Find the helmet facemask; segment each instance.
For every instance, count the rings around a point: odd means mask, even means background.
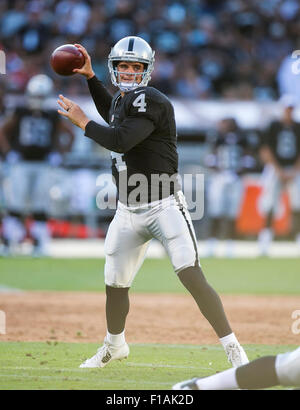
[[[43,74],[38,74],[40,75],[33,76],[29,81],[26,88],[26,94],[28,105],[31,109],[37,110],[39,109],[43,109],[46,100],[50,97],[53,90],[53,82],[51,78]]]
[[[148,65],[144,64],[144,68],[143,72],[131,73],[120,71],[117,68],[119,61],[117,61],[113,63],[113,75],[114,85],[115,85],[120,88],[120,90],[125,92],[128,91],[136,89],[137,87],[146,86],[150,79],[148,75],[148,71],[147,66]],[[132,81],[127,80],[122,82],[121,75],[125,75],[129,76],[132,80]],[[143,78],[138,82],[137,78],[139,77]]]

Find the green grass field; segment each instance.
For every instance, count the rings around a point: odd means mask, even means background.
[[[2,342],[0,353],[0,383],[1,389],[77,389],[120,390],[169,390],[175,382],[195,376],[202,376],[211,374],[229,367],[221,347],[208,345],[199,346],[181,345],[144,345],[139,344],[131,345],[131,353],[128,359],[121,362],[113,362],[108,366],[102,369],[82,369],[78,367],[82,360],[94,354],[98,346],[94,344],[68,343],[52,342],[38,343]],[[250,359],[254,359],[262,355],[267,355],[291,349],[293,346],[283,346],[245,345]]]
[[[86,358],[94,354],[98,345],[87,343],[46,342],[42,343],[20,342],[3,342],[0,335],[0,390],[33,389],[57,389],[139,390],[169,390],[175,382],[195,376],[209,375],[229,367],[221,346],[167,345],[142,344],[131,345],[131,353],[128,359],[122,362],[114,362],[104,369],[78,369],[79,364]],[[203,259],[202,264],[207,278],[217,291],[223,293],[248,294],[279,294],[294,295],[300,293],[300,277],[299,260],[295,259]],[[8,258],[0,260],[0,285],[25,290],[103,291],[103,271],[104,261],[100,259],[79,259],[75,260],[55,259]],[[163,292],[174,293],[185,292],[175,275],[168,260],[146,260],[136,279],[132,291],[141,292]],[[245,347],[251,360],[264,355],[274,354],[292,349],[297,346],[285,345],[246,345]]]
[[[103,275],[104,265],[104,259],[60,259],[0,258],[0,284],[25,290],[104,291],[104,279]],[[299,259],[269,259],[265,258],[253,259],[212,259],[208,258],[202,260],[202,267],[209,282],[220,292],[225,293],[248,294],[300,294],[300,264]],[[168,259],[146,259],[133,284],[132,290],[139,292],[181,293],[185,291],[176,276]]]

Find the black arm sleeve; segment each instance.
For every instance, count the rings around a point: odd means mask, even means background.
[[[119,153],[124,153],[128,151],[136,145],[141,142],[151,134],[155,128],[154,123],[150,120],[145,118],[127,117],[119,126],[115,128],[103,126],[93,121],[89,121],[85,129],[85,136],[86,136],[92,139],[100,145],[109,150]]]
[[[112,98],[113,98],[111,94],[99,79],[95,76],[88,80],[87,81],[90,93],[92,97],[98,112],[107,123],[109,123],[109,112],[111,104]]]

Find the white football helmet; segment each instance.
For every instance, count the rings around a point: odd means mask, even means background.
[[[26,88],[26,94],[30,107],[36,109],[42,108],[42,106],[47,97],[51,97],[53,89],[53,82],[51,78],[43,74],[39,74],[32,77],[29,81]]]
[[[147,42],[142,38],[134,36],[128,36],[118,41],[112,49],[108,57],[108,66],[112,83],[124,92],[132,90],[138,87],[146,86],[151,78],[151,74],[154,68],[154,55],[155,53]],[[117,64],[120,61],[137,62],[143,63],[145,68],[142,73],[135,74],[133,81],[131,83],[125,82],[121,83],[118,77]],[[137,75],[142,75],[142,80],[139,84],[135,80]]]

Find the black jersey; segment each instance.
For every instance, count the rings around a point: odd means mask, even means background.
[[[270,125],[266,132],[264,134],[262,144],[268,146],[271,151],[279,164],[282,166],[293,166],[300,156],[300,123],[293,122],[291,126],[287,126],[282,123],[278,121],[273,121]]]
[[[14,126],[12,130],[11,140],[11,146],[13,150],[20,152],[24,160],[37,161],[43,161],[49,153],[54,150],[57,144],[57,133],[59,121],[60,121],[58,113],[54,110],[34,110],[24,107],[19,107],[15,109],[14,118]]]
[[[211,166],[219,171],[230,171],[239,174],[243,172],[245,167],[244,164],[244,158],[246,151],[247,145],[247,141],[245,136],[240,129],[239,131],[235,131],[224,133],[217,133],[212,137],[209,138],[209,142],[212,146],[212,150],[214,155],[214,159],[212,162]]]
[[[112,150],[112,172],[118,191],[120,202],[133,203],[132,198],[139,202],[150,202],[164,197],[177,191],[180,187],[176,178],[178,170],[177,137],[173,106],[166,96],[153,87],[142,87],[128,92],[122,97],[120,91],[111,98],[109,110],[99,109],[98,106],[102,91],[100,82],[94,78],[89,84],[90,90],[99,112],[109,123],[109,127],[104,127],[91,121],[86,125],[85,135],[91,138],[106,148]],[[133,192],[141,193],[140,197],[134,198]],[[142,190],[142,185],[148,189]]]
[[[243,168],[243,161],[244,153],[246,146],[246,141],[244,137],[241,133],[237,132],[230,132],[224,135],[220,135],[216,142],[216,147],[217,167],[221,170],[230,170],[236,173],[242,172]]]

